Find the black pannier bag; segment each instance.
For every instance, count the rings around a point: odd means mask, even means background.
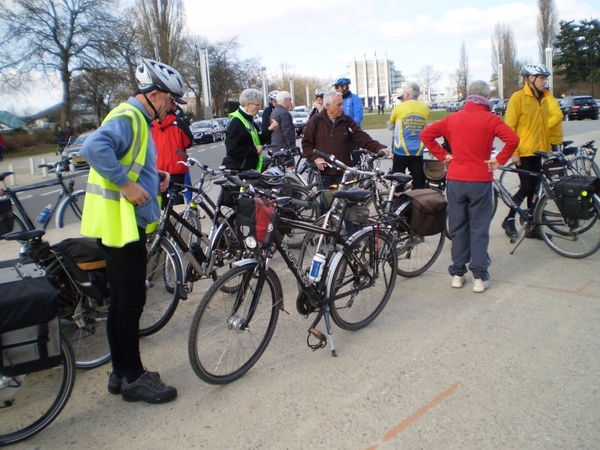
[[[439,234],[445,230],[446,222],[446,213],[447,203],[443,194],[434,189],[418,189],[408,191],[404,194],[412,198],[410,225],[413,232],[421,236],[427,236]]]
[[[0,270],[0,288],[2,292],[0,299],[0,375],[11,377],[55,367],[62,362],[60,339],[60,328],[56,290],[45,275],[44,271],[28,260],[3,261]]]
[[[103,249],[99,247],[95,238],[85,238],[69,238],[62,241],[52,247],[62,255],[62,260],[66,266],[68,272],[74,279],[81,290],[87,295],[98,300],[106,298],[110,295],[105,267],[106,267],[106,255]]]
[[[12,209],[12,204],[10,198],[0,199],[0,236],[7,234],[13,231],[14,223],[14,217]]]
[[[569,219],[577,219],[586,220],[594,216],[594,209],[593,194],[600,194],[600,177],[572,175],[564,178],[556,182],[553,187],[555,195],[557,196],[557,204],[562,214]]]

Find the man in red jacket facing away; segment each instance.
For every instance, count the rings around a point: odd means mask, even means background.
[[[183,164],[177,163],[180,161],[185,161],[185,158],[177,154],[176,150],[184,152],[190,147],[193,142],[193,136],[187,124],[182,117],[178,117],[174,110],[170,111],[162,122],[154,121],[151,130],[152,136],[156,146],[157,152],[156,164],[158,170],[163,170],[169,173],[173,182],[184,184],[185,175],[189,172],[189,167]],[[183,203],[183,199],[180,195],[175,201],[175,205]],[[166,206],[166,193],[163,193],[163,200],[162,205]]]
[[[488,99],[490,92],[489,85],[483,81],[475,81],[469,87],[469,93],[463,109],[425,128],[419,137],[432,154],[447,164],[447,190],[449,230],[452,241],[451,255],[453,263],[449,267],[449,272],[452,277],[452,287],[461,288],[466,281],[467,263],[474,277],[473,292],[482,293],[489,287],[490,276],[488,272],[491,260],[488,254],[489,230],[492,217],[493,171],[509,160],[519,144],[519,137],[495,114],[491,112],[492,106]],[[503,141],[505,145],[495,158],[491,158],[493,143],[495,136]],[[452,154],[448,153],[435,139],[444,137],[451,148]]]

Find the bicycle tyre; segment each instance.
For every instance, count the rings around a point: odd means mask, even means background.
[[[412,231],[410,227],[411,219],[411,209],[412,199],[406,196],[399,204],[395,212],[399,217],[392,229],[396,237],[396,241],[398,257],[398,274],[404,277],[414,277],[420,275],[429,269],[435,262],[439,256],[443,248],[446,236],[446,226],[443,232],[430,236],[420,236]]]
[[[62,228],[67,225],[74,223],[80,223],[81,221],[85,198],[85,190],[79,190],[74,192],[68,197],[67,197],[62,201],[57,210],[55,220],[55,224],[56,228]]]
[[[307,207],[298,207],[292,206],[294,219],[312,223],[315,219],[318,213],[318,204],[315,208]],[[292,196],[294,199],[312,202],[315,202],[316,194],[303,186],[296,184],[290,183],[292,187]],[[285,239],[289,247],[295,249],[300,248],[306,232],[296,228],[292,228],[290,232],[286,234]]]
[[[111,358],[106,329],[106,323],[108,315],[108,298],[98,299],[91,297],[84,292],[68,270],[66,264],[59,255],[53,252],[54,257],[44,261],[49,278],[56,287],[58,294],[58,306],[61,330],[70,342],[75,358],[77,368],[87,369],[97,367],[108,362]]]
[[[5,377],[0,374],[0,395],[3,407],[0,408],[0,446],[17,443],[27,439],[38,433],[48,426],[60,414],[70,397],[75,381],[76,370],[74,354],[66,336],[61,331],[61,345],[62,361],[60,365],[49,369],[16,377]]]
[[[13,229],[11,232],[16,232],[25,231],[28,229],[27,228],[24,221],[19,214],[15,211],[13,211],[14,222]]]
[[[600,177],[600,170],[596,163],[590,158],[583,156],[579,156],[569,161],[567,168],[567,174],[572,175],[591,176]]]
[[[179,289],[183,289],[183,273],[178,253],[170,241],[162,236],[154,251],[151,247],[148,253],[146,275],[146,302],[140,320],[140,336],[148,336],[157,332],[165,326],[174,314],[180,299]]]
[[[192,319],[188,340],[188,353],[191,366],[198,377],[206,383],[218,385],[230,383],[240,378],[252,368],[265,351],[274,333],[278,319],[280,304],[283,300],[283,292],[279,279],[273,269],[269,268],[264,274],[265,281],[257,307],[247,328],[242,331],[239,326],[252,302],[259,278],[253,275],[258,264],[254,262],[241,266],[237,266],[226,272],[209,288],[203,297]],[[241,286],[243,289],[231,289],[226,286]]]
[[[520,179],[518,173],[504,170],[500,173],[499,181],[506,189],[510,193],[511,197],[515,195],[518,190],[520,186]],[[513,160],[504,166],[509,169],[517,169],[517,168]]]
[[[344,330],[355,331],[365,327],[373,321],[383,310],[388,302],[396,282],[398,259],[394,242],[394,238],[391,234],[371,228],[365,228],[350,237],[351,245],[350,252],[359,258],[366,267],[369,276],[375,280],[372,285],[355,259],[345,250],[341,252],[341,256],[332,266],[327,286],[328,297],[339,295],[344,295],[344,289],[349,288],[346,296],[331,302],[331,316],[334,322]],[[363,287],[353,294],[350,290]]]
[[[597,252],[600,248],[600,199],[595,194],[594,199],[594,214],[588,219],[565,219],[559,209],[554,199],[545,194],[540,199],[535,210],[535,222],[539,223],[540,232],[543,239],[552,250],[565,257],[577,259],[584,258]]]

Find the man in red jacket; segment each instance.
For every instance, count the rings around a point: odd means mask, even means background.
[[[493,171],[509,160],[519,144],[519,137],[495,114],[491,112],[492,105],[488,98],[490,91],[488,84],[483,81],[475,81],[469,87],[469,93],[463,109],[425,128],[421,133],[420,138],[430,152],[448,165],[447,174],[447,190],[449,230],[452,241],[451,257],[453,262],[448,271],[452,277],[452,287],[461,288],[466,281],[467,263],[474,276],[473,291],[479,293],[485,292],[489,285],[490,276],[488,272],[491,260],[488,254],[489,230],[492,217],[492,191]],[[504,141],[504,146],[495,158],[491,158],[493,143],[495,136]],[[452,154],[448,153],[435,139],[444,137],[451,148]]]
[[[183,164],[177,163],[186,159],[175,152],[178,150],[184,152],[190,147],[193,142],[193,136],[187,124],[182,117],[177,117],[174,109],[170,111],[162,122],[154,121],[151,130],[152,136],[156,146],[157,152],[157,156],[156,161],[157,169],[167,171],[170,175],[172,180],[177,183],[184,183],[185,176],[189,171],[189,167]],[[180,195],[175,201],[175,205],[183,203],[183,199]],[[166,195],[164,192],[162,205],[166,205]]]

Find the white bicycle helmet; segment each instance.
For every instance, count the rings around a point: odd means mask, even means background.
[[[284,172],[276,167],[270,167],[262,173],[261,180],[265,183],[269,185],[278,185],[282,183],[284,179]]]
[[[269,99],[272,100],[276,100],[277,95],[279,91],[278,90],[274,90],[269,93]]]
[[[546,66],[539,64],[527,64],[523,69],[523,75],[528,76],[546,76],[546,77],[550,76],[550,73]]]
[[[154,60],[144,58],[136,70],[136,78],[140,91],[144,93],[154,90],[158,90],[171,94],[179,100],[184,94],[184,85],[182,77],[176,70],[169,66]]]

